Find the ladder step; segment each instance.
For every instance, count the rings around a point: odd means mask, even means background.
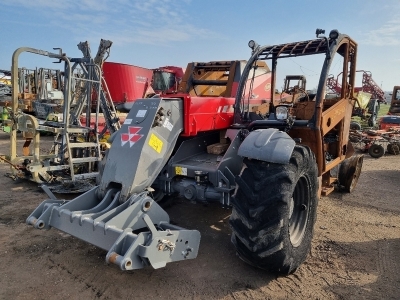
[[[91,131],[93,129],[89,127],[76,127],[72,128],[70,127],[65,130],[69,133],[86,133]]]
[[[72,148],[79,148],[94,147],[98,147],[98,144],[93,142],[81,142],[75,143],[75,142],[73,143],[69,143],[69,147]]]
[[[83,158],[72,158],[71,161],[73,164],[89,162],[94,162],[99,161],[102,159],[98,157],[85,157]]]

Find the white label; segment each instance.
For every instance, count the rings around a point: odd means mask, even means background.
[[[165,123],[164,121],[163,127],[167,128],[169,131],[172,131],[173,125],[174,124],[170,123],[168,118],[166,118]]]
[[[133,119],[125,119],[124,124],[129,124],[127,125],[131,124],[132,120]]]
[[[182,168],[182,175],[187,176],[187,168]]]
[[[177,175],[187,176],[187,168],[182,167],[178,166],[176,166],[175,169],[176,176]]]
[[[137,113],[136,117],[144,117],[146,114],[147,110],[139,110]]]

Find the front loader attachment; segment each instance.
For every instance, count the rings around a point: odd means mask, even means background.
[[[170,224],[168,215],[148,194],[155,179],[168,160],[183,127],[182,115],[183,108],[181,99],[148,98],[136,100],[121,129],[111,136],[112,144],[99,167],[100,178],[98,186],[70,201],[57,200],[49,190],[44,188],[51,199],[45,201],[27,218],[27,223],[39,229],[54,227],[108,251],[106,261],[119,265],[122,270],[138,269],[150,265],[154,268],[163,267],[169,262],[193,258],[197,256],[201,233],[195,230],[187,230]]]
[[[99,201],[97,195],[98,186],[70,201],[50,199],[43,201],[40,205],[27,219],[27,224],[39,229],[48,229],[54,227],[108,251],[106,258],[107,263],[117,264],[121,270],[128,270],[139,269],[149,265],[156,269],[163,267],[169,262],[197,258],[200,239],[200,233],[196,230],[189,230],[170,224],[168,215],[146,192],[132,195],[128,200],[121,204],[119,201],[120,191],[113,189],[108,190],[103,199]]]

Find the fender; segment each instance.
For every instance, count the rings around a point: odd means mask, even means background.
[[[274,128],[270,128],[266,129],[258,129],[251,132],[243,141],[238,150],[238,154],[243,157],[274,163],[285,164],[289,163],[290,158],[292,154],[295,145],[295,141],[286,133]]]

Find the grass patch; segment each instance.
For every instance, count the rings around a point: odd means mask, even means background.
[[[380,107],[380,109],[378,113],[378,117],[383,117],[381,116],[387,115],[388,112],[390,107],[390,104],[381,104]]]

